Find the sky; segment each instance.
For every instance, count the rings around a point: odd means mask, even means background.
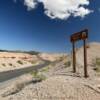
[[[100,0],[0,0],[0,49],[15,50],[25,50],[23,51],[29,50],[33,50],[43,52],[70,52],[72,48],[72,44],[70,42],[70,35],[74,33],[82,30],[86,28],[89,29],[89,37],[87,41],[89,42],[93,42],[95,41],[100,42]],[[77,41],[77,46],[82,45],[82,41],[78,42]]]

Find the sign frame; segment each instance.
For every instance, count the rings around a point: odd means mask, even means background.
[[[73,53],[73,71],[75,74],[76,70],[76,55],[75,46],[75,42],[80,41],[78,40],[83,40],[84,50],[84,77],[87,78],[88,77],[87,64],[87,50],[86,41],[88,38],[88,29],[85,29],[81,31],[73,34],[70,36],[70,42],[72,43]]]
[[[88,29],[85,29],[85,30],[75,33],[71,35],[70,40],[71,42],[75,42],[80,40],[84,40],[88,38]]]

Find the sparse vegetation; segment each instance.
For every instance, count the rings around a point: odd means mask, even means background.
[[[71,61],[68,61],[64,63],[65,67],[69,67],[71,65]]]
[[[39,71],[35,70],[31,72],[31,75],[34,77],[36,77],[38,73],[38,72]]]
[[[12,57],[10,58],[15,59],[17,57]]]
[[[5,67],[7,65],[5,63],[1,63],[3,64],[1,65]]]
[[[38,75],[37,78],[42,81],[42,80],[46,80],[46,76],[42,74],[40,75]]]
[[[23,52],[26,53],[33,55],[38,55],[40,53],[36,51],[29,51],[27,52]]]
[[[65,58],[61,57],[60,56],[59,61],[63,61],[63,59]]]
[[[100,65],[100,58],[96,58],[96,63],[99,67]]]
[[[68,57],[64,55],[60,57],[59,56],[59,61],[62,61]]]
[[[46,79],[45,75],[41,74],[36,70],[34,71],[32,71],[31,74],[33,77],[34,78],[35,78],[41,81]]]
[[[31,64],[34,64],[32,65],[36,64],[36,61],[31,61]]]
[[[95,66],[94,70],[98,72],[100,72],[100,58],[96,58],[95,62]]]
[[[22,61],[18,60],[17,63],[22,65],[24,63]]]
[[[42,68],[41,72],[48,72],[49,68],[49,66]]]
[[[85,48],[90,48],[89,44],[85,46],[87,47]]]
[[[9,66],[13,66],[12,63],[9,63]]]

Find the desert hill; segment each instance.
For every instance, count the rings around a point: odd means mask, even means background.
[[[97,59],[95,58],[100,58],[100,43],[96,42],[92,42],[93,43],[89,43],[87,46],[87,57],[88,65],[90,65]],[[76,54],[77,62],[78,64],[83,65],[84,60],[83,56],[84,58],[83,53],[83,47],[79,48],[76,52],[78,53]]]
[[[18,52],[13,51],[7,52],[8,51],[4,52],[6,51],[1,51],[0,54],[0,71],[4,71],[17,69],[31,66],[42,63],[42,62],[49,61],[51,62],[56,60],[60,58],[62,55],[63,54],[56,54],[42,53],[37,53],[39,54],[35,53],[35,54],[31,52],[32,53],[28,52],[20,52],[16,51]]]
[[[92,42],[94,43],[89,43],[87,47],[88,59],[88,66],[89,76],[88,78],[84,78],[83,71],[83,47],[77,49],[77,71],[76,73],[72,73],[72,55],[70,55],[56,56],[51,54],[51,57],[50,55],[45,53],[43,54],[39,54],[38,56],[43,59],[46,60],[48,59],[52,61],[49,65],[41,69],[36,72],[32,71],[34,72],[29,73],[29,75],[22,76],[17,78],[17,80],[16,80],[2,90],[1,90],[0,94],[3,99],[10,100],[51,100],[100,100],[100,70],[94,70],[95,67],[100,68],[100,47],[100,43]],[[35,80],[39,79],[42,81],[37,81]],[[55,60],[52,59],[56,58],[55,59]],[[26,84],[27,83],[29,84]]]

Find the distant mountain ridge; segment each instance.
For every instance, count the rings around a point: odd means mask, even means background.
[[[6,50],[0,49],[0,52],[6,52],[19,53],[27,53],[32,55],[36,55],[40,53],[41,52],[35,51],[27,51],[15,50]]]

